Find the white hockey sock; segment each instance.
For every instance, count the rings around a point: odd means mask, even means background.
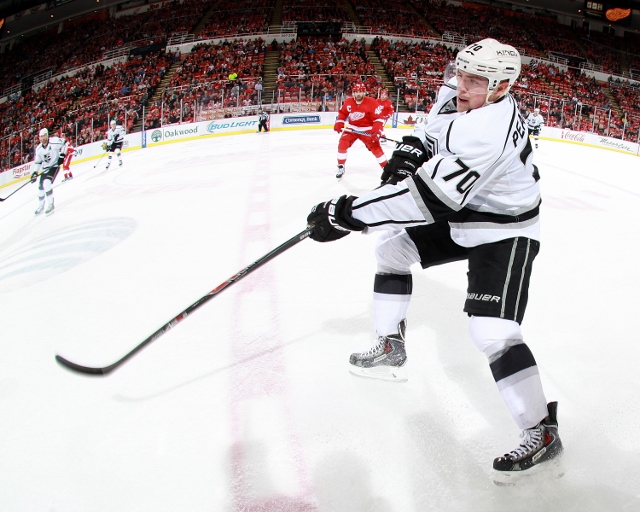
[[[503,398],[516,424],[522,429],[532,428],[548,415],[547,402],[543,389],[536,362],[529,348],[523,341],[520,326],[517,322],[498,318],[473,316],[470,321],[469,328],[471,337],[476,345],[487,356],[494,379]]]
[[[46,200],[47,206],[50,205],[53,200],[53,198],[52,183],[50,179],[44,179],[43,184],[42,183],[44,196],[40,198],[39,197],[40,201],[44,201],[46,196]]]
[[[377,270],[374,283],[374,320],[376,331],[379,336],[383,336],[398,333],[398,325],[406,316],[411,297],[412,287],[411,265],[419,261],[420,257],[417,248],[406,232],[402,230],[397,232],[386,232],[381,234],[376,244],[376,250]]]
[[[377,336],[384,336],[398,333],[398,325],[406,316],[410,302],[411,294],[394,294],[378,293],[374,291],[373,298],[373,306],[374,320]],[[378,274],[375,279],[378,281]]]

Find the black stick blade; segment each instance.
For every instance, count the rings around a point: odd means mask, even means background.
[[[83,366],[76,363],[70,361],[59,355],[56,355],[55,358],[58,363],[62,366],[74,372],[83,374],[91,376],[103,376],[109,373],[113,369],[110,367],[98,368]]]

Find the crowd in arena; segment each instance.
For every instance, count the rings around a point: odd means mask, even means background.
[[[365,46],[361,41],[356,40],[348,41],[344,39],[336,42],[319,40],[312,38],[279,44],[277,48],[279,53],[279,65],[277,69],[276,94],[286,102],[288,98],[296,98],[300,100],[320,101],[323,97],[331,102],[338,93],[347,93],[352,82],[364,80],[370,92],[376,93],[381,83],[375,67],[368,58]]]
[[[409,2],[404,2],[400,0],[353,0],[356,14],[361,25],[370,26],[373,33],[380,34],[402,35],[412,37],[436,37],[440,36],[416,11]]]
[[[265,33],[268,28],[273,15],[274,7],[272,0],[244,0],[242,1],[236,1],[231,5],[226,5],[214,8],[217,9],[211,13],[203,29],[199,34],[199,39],[207,39],[238,35]]]
[[[307,21],[340,22],[349,19],[344,3],[324,1],[320,3],[315,0],[284,0],[282,12],[282,20],[286,22]]]
[[[550,18],[483,5],[454,5],[441,1],[359,0],[315,2],[308,0],[284,0],[278,9],[275,0],[241,0],[226,10],[210,0],[151,3],[145,12],[98,11],[4,46],[0,59],[0,168],[6,169],[31,160],[39,129],[45,126],[64,134],[79,145],[103,138],[109,120],[115,118],[129,131],[141,129],[143,118],[147,129],[163,125],[254,112],[263,104],[275,112],[284,108],[335,109],[356,81],[364,81],[369,95],[376,97],[390,79],[394,89],[392,98],[400,111],[427,112],[434,101],[447,64],[455,59],[455,42],[494,37],[510,43],[530,59],[512,93],[521,101],[523,112],[539,106],[547,124],[637,140],[640,117],[640,36],[626,32],[624,37],[565,26]],[[349,23],[376,38],[300,37],[281,42],[270,40],[269,27],[276,23],[319,20]],[[192,34],[196,45],[183,53],[165,50],[168,40],[177,34]],[[277,63],[272,81],[267,82],[265,59],[270,51]],[[598,70],[610,80],[596,80],[587,70]]]

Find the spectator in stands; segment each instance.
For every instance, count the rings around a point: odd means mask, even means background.
[[[258,78],[258,79],[254,86],[254,90],[256,91],[257,95],[257,103],[260,104],[262,103],[262,92],[263,88],[261,78]]]

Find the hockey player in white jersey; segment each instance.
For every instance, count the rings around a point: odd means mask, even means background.
[[[115,153],[119,162],[119,166],[122,166],[121,150],[124,142],[124,137],[126,134],[124,127],[117,124],[115,120],[110,120],[110,128],[107,133],[107,139],[106,143],[109,154],[106,169],[110,167],[113,154]]]
[[[538,148],[538,139],[541,129],[544,124],[544,119],[540,113],[540,109],[535,107],[533,112],[529,114],[526,120],[528,131],[528,136],[533,136],[536,148]]]
[[[557,427],[557,402],[547,403],[535,358],[522,336],[521,325],[527,304],[532,265],[540,246],[539,211],[541,203],[537,169],[532,162],[533,155],[524,120],[509,90],[520,74],[521,62],[517,49],[487,38],[457,53],[455,81],[442,88],[423,132],[403,138],[382,174],[383,186],[360,197],[344,196],[314,206],[306,221],[315,226],[310,238],[322,242],[337,240],[356,230],[365,233],[380,232],[375,254],[377,262],[373,296],[376,342],[370,350],[350,356],[350,371],[357,375],[394,381],[406,380],[406,317],[412,292],[412,265],[419,262],[423,268],[468,259],[468,286],[464,310],[469,317],[470,339],[487,358],[495,382],[516,424],[522,431],[520,446],[493,461],[497,480],[507,480],[524,471],[531,475],[541,463],[554,459],[563,451]],[[426,312],[427,318],[438,312]]]
[[[42,128],[39,133],[40,144],[36,148],[34,162],[32,169],[31,182],[36,182],[39,176],[38,195],[38,207],[34,215],[40,215],[44,211],[48,217],[54,212],[53,183],[58,172],[60,165],[64,159],[66,147],[66,141],[58,137],[50,137],[47,128]]]

